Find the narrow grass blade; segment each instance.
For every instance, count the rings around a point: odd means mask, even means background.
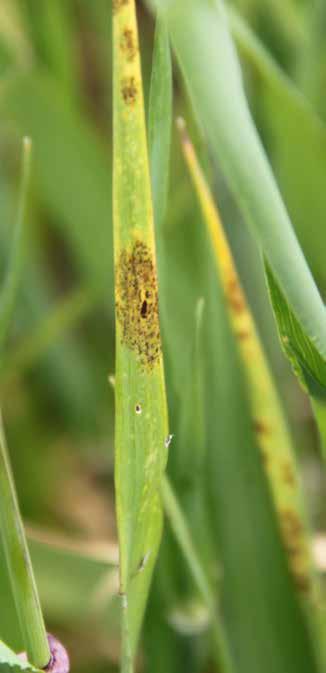
[[[164,235],[168,197],[170,172],[171,133],[172,129],[172,110],[173,90],[171,52],[167,28],[163,20],[157,20],[155,32],[150,89],[148,117],[148,133],[150,168],[156,243],[158,275],[161,289],[161,296],[163,300],[160,304],[160,313],[162,326],[163,344],[167,344],[170,331],[164,327],[169,323],[168,308],[164,299],[164,278],[168,265],[167,255],[165,254]]]
[[[205,424],[204,401],[203,347],[203,325],[205,309],[205,302],[204,298],[200,298],[196,304],[194,337],[189,359],[189,374],[188,379],[184,383],[185,390],[184,397],[181,404],[180,417],[180,424],[178,430],[179,449],[178,454],[178,460],[183,478],[188,474],[188,481],[194,483],[194,492],[198,481],[198,477],[202,475],[203,465],[205,462]],[[188,458],[187,453],[189,443],[193,445],[194,449],[193,461],[191,465],[187,467]],[[190,492],[189,497],[195,507],[196,494]],[[192,408],[191,418],[188,410]],[[193,520],[193,529],[196,524]]]
[[[272,304],[282,347],[292,365],[293,369],[299,380],[311,398],[312,406],[320,433],[324,456],[326,460],[326,362],[320,355],[314,344],[303,331],[300,324],[291,310],[287,301],[274,278],[270,268],[266,265],[266,276]]]
[[[26,248],[26,204],[30,177],[31,161],[31,140],[26,137],[23,141],[22,172],[17,221],[14,236],[11,253],[8,264],[8,268],[5,282],[0,295],[0,351],[3,356],[4,343],[7,336],[16,302],[17,294],[21,280],[23,264],[24,264]]]
[[[264,132],[271,150],[271,159],[283,194],[299,239],[309,262],[321,284],[326,284],[325,264],[319,250],[326,245],[326,237],[324,223],[324,214],[326,210],[326,195],[324,187],[324,179],[326,168],[326,128],[306,98],[279,66],[249,26],[233,9],[229,14],[231,29],[245,67],[249,67],[254,75],[254,81],[258,83],[257,94],[260,112],[263,122]]]
[[[172,113],[172,70],[171,55],[167,28],[163,21],[158,20],[156,26],[151,80],[148,123],[148,127],[153,203],[155,227],[158,236],[160,232],[166,211],[168,194],[171,135]]]
[[[154,565],[160,541],[162,527],[161,482],[166,463],[168,426],[158,312],[158,297],[150,178],[148,160],[138,38],[134,1],[126,2],[115,0],[113,4],[114,116],[114,185],[113,189],[116,317],[116,428],[115,436],[116,464],[115,470],[117,513],[120,551],[120,589],[122,597],[122,672],[127,673],[133,669],[132,661],[135,654]]]
[[[278,644],[266,667],[277,670],[277,666],[295,670],[300,659],[291,644],[291,635],[281,643],[280,633],[276,634],[275,626],[281,618],[265,583],[264,573],[269,566],[269,582],[274,582],[277,596],[283,583],[287,596],[287,608],[292,614],[293,633],[303,631],[306,645],[312,646],[316,639],[312,584],[313,579],[300,490],[290,441],[282,412],[251,317],[234,268],[233,261],[212,198],[188,137],[183,128],[183,147],[207,225],[210,244],[206,263],[212,256],[216,281],[215,293],[222,286],[233,329],[243,361],[250,406],[250,421],[256,440],[249,445],[245,419],[246,409],[240,399],[231,402],[231,393],[224,389],[226,385],[232,387],[224,378],[228,375],[234,377],[236,373],[230,374],[229,367],[214,369],[212,354],[208,362],[209,378],[213,370],[224,382],[222,387],[208,379],[206,385],[211,386],[220,399],[207,403],[215,410],[214,418],[207,418],[208,448],[216,454],[211,469],[217,469],[212,487],[217,491],[214,496],[222,510],[216,514],[218,528],[221,532],[220,553],[225,572],[226,594],[222,582],[221,591],[224,595],[226,616],[234,600],[229,636],[231,644],[234,640],[244,653],[238,670],[260,670],[268,647],[267,640],[274,631],[273,642]],[[253,647],[244,641],[243,620],[240,635],[234,624],[234,616],[243,611],[244,619],[257,625],[258,613],[260,635]],[[288,552],[288,562],[292,571],[298,598],[295,595],[293,582],[285,581],[284,571],[279,563],[279,532],[283,534],[284,546]],[[252,592],[254,618],[249,605],[244,609],[243,600],[246,590],[236,579],[238,562]],[[255,473],[254,464],[257,460],[260,472],[264,466],[276,514],[275,521],[268,510],[263,475]],[[238,523],[242,506],[250,518],[258,507],[261,518],[254,533],[244,522]],[[251,581],[247,555],[243,547],[251,539],[251,562],[256,566]],[[228,424],[220,436],[216,415],[229,414]],[[225,500],[225,495],[217,494],[226,479],[233,496]],[[264,544],[269,553],[261,552],[251,538],[252,534],[259,540],[264,536]],[[224,452],[220,443],[226,442],[225,459],[228,465],[224,468],[218,454]],[[308,617],[305,624],[298,602],[299,597]],[[210,346],[217,351],[221,348],[215,331],[215,343]],[[232,459],[234,441],[241,443]],[[303,672],[308,661],[312,666],[311,654],[302,665]],[[234,501],[236,489],[240,491],[238,505]],[[274,580],[271,579],[271,555],[273,559]],[[285,477],[288,468],[291,475],[291,485]],[[260,592],[265,596],[265,607],[261,605]],[[263,425],[258,422],[263,421],[268,433],[261,432]],[[228,427],[236,419],[237,429]],[[230,541],[236,527],[235,544]],[[234,520],[231,513],[234,505],[236,514]],[[229,523],[221,522],[224,513]],[[262,660],[261,646],[266,649]],[[231,403],[235,405],[231,413],[229,407]],[[278,534],[274,527],[274,521],[278,528]],[[250,479],[247,472],[252,470]],[[253,592],[253,582],[257,586]]]
[[[40,668],[45,667],[51,658],[41,609],[33,571],[18,503],[12,474],[9,462],[2,420],[0,417],[0,520],[2,537],[4,545],[6,560],[9,571],[17,612],[28,658],[36,666]]]
[[[0,415],[0,526],[11,583],[27,655],[33,664],[41,668],[47,665],[50,659],[50,652],[42,613],[22,521],[10,466],[2,420]],[[4,343],[7,336],[16,303],[18,290],[20,285],[26,245],[25,236],[25,212],[30,170],[30,155],[31,145],[29,139],[25,139],[23,151],[22,181],[18,214],[18,220],[15,236],[15,240],[4,287],[1,295],[0,318],[0,357],[3,358]]]
[[[21,673],[21,671],[36,672],[38,669],[35,668],[28,663],[19,658],[16,654],[1,641],[0,642],[0,669],[1,673]]]
[[[326,57],[324,33],[325,17],[325,3],[321,0],[315,4],[306,18],[305,28],[306,32],[306,40],[299,54],[298,73],[298,81],[308,99],[312,102],[314,108],[322,118],[326,121],[326,110],[325,101],[323,93],[326,70]]]
[[[197,159],[194,148],[186,131],[183,120],[179,120],[183,151],[195,189],[199,199],[214,254],[217,269],[223,289],[234,333],[239,346],[247,378],[253,424],[264,463],[278,517],[285,547],[288,553],[289,563],[297,589],[303,600],[311,602],[312,595],[313,577],[309,542],[307,537],[301,488],[293,448],[281,406],[257,330],[241,286],[219,215],[211,193]]]
[[[206,327],[209,336],[205,343],[206,363],[206,430],[207,438],[206,487],[210,505],[209,511],[212,523],[212,538],[223,574],[220,586],[221,603],[229,640],[235,659],[236,670],[240,673],[274,673],[280,670],[289,673],[305,673],[319,670],[312,634],[289,572],[276,514],[252,422],[252,413],[248,396],[248,385],[231,329],[225,319],[225,307],[219,307],[220,288],[216,274],[216,268],[212,268],[211,288],[217,297],[214,305],[212,296],[207,299],[207,313],[211,316]],[[210,259],[209,250],[204,262]]]
[[[225,174],[258,243],[262,248],[276,278],[303,330],[313,341],[322,358],[326,358],[326,311],[296,238],[269,164],[251,117],[245,96],[239,65],[229,31],[223,3],[219,0],[213,3],[208,0],[190,0],[174,3],[158,0],[154,4],[162,10],[199,120],[206,133],[216,160],[220,161]]]
[[[177,542],[181,549],[188,567],[192,575],[195,584],[207,608],[212,620],[212,626],[215,654],[219,666],[218,670],[222,673],[231,673],[234,669],[223,625],[219,615],[218,614],[213,591],[203,569],[202,564],[194,545],[189,527],[170,484],[166,477],[163,482],[162,490],[163,496],[164,508]]]

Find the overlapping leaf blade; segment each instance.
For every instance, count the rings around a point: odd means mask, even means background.
[[[263,251],[281,288],[286,294],[288,302],[306,334],[314,340],[317,349],[322,357],[326,357],[326,311],[297,241],[261,143],[253,123],[245,97],[240,70],[235,51],[229,32],[227,18],[221,0],[214,2],[193,0],[189,3],[174,3],[158,0],[154,4],[162,11],[167,21],[172,40],[186,81],[197,116],[207,136],[216,160],[219,160],[232,189],[251,229]]]
[[[326,451],[326,429],[325,425],[326,409],[326,361],[321,357],[312,340],[308,338],[289,306],[267,264],[266,267],[266,275],[272,304],[279,332],[282,348],[292,364],[293,370],[310,396],[320,432],[323,450]]]
[[[254,74],[254,82],[253,93],[257,92],[261,120],[272,163],[294,226],[309,263],[323,288],[326,282],[325,267],[320,251],[321,246],[326,244],[324,221],[326,202],[324,186],[324,178],[326,167],[326,127],[309,102],[281,68],[251,29],[239,15],[233,11],[229,13],[231,29],[244,65]]]

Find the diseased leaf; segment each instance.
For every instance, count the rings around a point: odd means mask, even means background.
[[[183,120],[179,120],[183,151],[194,187],[200,202],[216,266],[216,270],[221,282],[234,334],[243,361],[251,407],[252,423],[265,468],[278,518],[279,525],[296,588],[304,604],[312,605],[314,576],[303,505],[303,496],[295,456],[285,418],[251,311],[243,291],[218,211],[206,180],[196,156],[195,150],[187,133]],[[297,531],[295,536],[292,530],[295,526]]]
[[[126,3],[120,0],[113,2],[114,115],[114,182],[113,186],[116,322],[116,420],[115,443],[116,458],[115,469],[117,514],[120,552],[120,591],[122,598],[122,672],[127,673],[133,669],[132,661],[135,654],[153,570],[161,538],[162,524],[161,483],[166,463],[168,427],[158,308],[158,294],[152,205],[138,39],[134,1]]]

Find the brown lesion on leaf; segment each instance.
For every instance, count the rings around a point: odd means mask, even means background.
[[[254,419],[253,423],[253,427],[256,434],[262,436],[269,436],[271,432],[270,428],[267,424],[263,419]]]
[[[129,4],[129,0],[112,0],[112,9],[114,14],[116,13],[120,10],[125,6],[126,6]]]
[[[246,303],[245,299],[244,294],[241,288],[238,280],[236,276],[232,276],[228,281],[226,290],[227,296],[228,301],[234,313],[238,314],[243,313],[246,309]]]
[[[121,83],[121,91],[122,97],[126,105],[132,106],[135,102],[137,98],[138,92],[138,88],[136,82],[135,77],[131,76],[133,77],[128,77],[123,79]]]
[[[295,512],[289,509],[284,509],[280,512],[281,518],[280,517],[281,528],[286,550],[289,557],[290,566],[295,583],[298,589],[303,593],[307,593],[311,590],[310,579],[307,570],[306,553],[303,526],[298,516]]]
[[[137,240],[130,251],[124,249],[121,253],[116,268],[116,308],[117,318],[121,327],[123,343],[135,352],[142,367],[152,369],[161,357],[161,346],[159,322],[157,276],[151,251],[144,242]]]
[[[282,465],[281,471],[282,469],[282,477],[285,483],[289,486],[294,486],[296,482],[296,477],[294,469],[292,465],[288,462],[287,462]]]
[[[261,448],[261,453],[262,461],[266,469],[269,468],[270,462],[270,455],[266,450],[262,449]]]
[[[120,42],[120,46],[121,50],[125,55],[128,62],[132,62],[137,54],[137,46],[135,38],[134,31],[130,28],[127,27],[123,30]]]
[[[250,334],[249,330],[247,330],[241,329],[236,332],[236,336],[239,341],[243,342],[249,339],[250,338]]]

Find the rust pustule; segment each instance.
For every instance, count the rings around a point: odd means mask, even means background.
[[[132,106],[135,102],[138,94],[138,90],[135,78],[133,77],[124,78],[121,83],[121,91],[122,97],[126,105]]]
[[[134,33],[131,28],[125,28],[123,31],[120,42],[120,47],[122,51],[125,55],[128,62],[132,62],[137,54],[137,48]]]
[[[236,333],[236,335],[239,341],[246,341],[250,336],[250,332],[247,330],[238,330]]]
[[[255,419],[253,423],[253,426],[254,430],[257,434],[262,436],[266,436],[270,435],[270,429],[268,425],[261,419]]]
[[[311,586],[309,577],[307,571],[306,552],[305,547],[303,526],[297,514],[290,509],[283,509],[281,513],[280,523],[286,550],[289,556],[290,562],[290,566],[295,583],[297,587],[301,592],[306,593],[310,591]]]
[[[298,517],[295,512],[290,509],[286,509],[282,511],[282,523],[287,536],[287,539],[292,542],[296,541],[303,531],[302,523]]]
[[[265,450],[261,449],[261,453],[262,461],[265,467],[265,468],[269,468],[270,461],[270,457],[269,453]]]
[[[246,305],[243,292],[236,277],[234,276],[227,282],[227,297],[230,305],[232,309],[236,314],[240,314],[246,310]]]
[[[141,367],[152,369],[159,360],[161,353],[161,347],[159,323],[157,278],[152,253],[147,245],[141,241],[136,241],[130,251],[124,249],[121,253],[116,268],[116,313],[121,329],[123,343],[136,353]]]
[[[294,486],[296,482],[296,478],[294,470],[290,463],[284,463],[282,466],[282,476],[285,483],[290,486]]]

